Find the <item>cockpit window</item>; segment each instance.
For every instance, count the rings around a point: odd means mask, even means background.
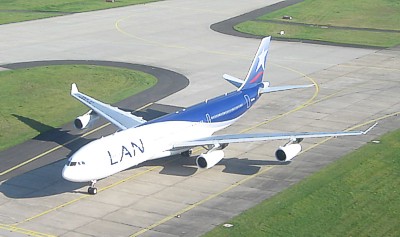
[[[81,165],[85,165],[85,162],[83,161],[79,161],[81,162],[69,162],[68,161],[67,166],[74,166],[79,165],[77,166]]]

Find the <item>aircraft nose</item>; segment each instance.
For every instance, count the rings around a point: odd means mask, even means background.
[[[73,181],[73,178],[71,173],[71,169],[66,165],[65,165],[62,172],[62,176],[65,180],[72,181]]]

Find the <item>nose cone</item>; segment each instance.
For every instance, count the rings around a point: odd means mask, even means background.
[[[62,171],[62,177],[66,180],[76,182],[74,179],[73,174],[73,170],[69,167],[66,165],[65,165]]]

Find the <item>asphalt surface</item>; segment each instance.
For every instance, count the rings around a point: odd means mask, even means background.
[[[215,31],[218,32],[229,35],[238,36],[236,37],[253,38],[262,39],[263,37],[245,33],[234,30],[234,26],[245,21],[254,20],[259,17],[263,15],[277,10],[283,8],[302,2],[304,0],[287,0],[279,2],[257,9],[253,11],[247,12],[238,16],[233,17],[211,25],[210,28]]]
[[[10,178],[0,183],[0,235],[11,236],[177,236],[198,236],[227,221],[234,216],[294,184],[344,155],[386,132],[400,127],[398,117],[400,109],[399,86],[400,49],[377,50],[288,42],[278,42],[274,40],[271,44],[265,80],[270,80],[272,85],[317,83],[319,87],[266,95],[239,121],[220,133],[299,131],[332,131],[361,129],[378,120],[380,125],[365,136],[355,138],[309,139],[302,142],[303,152],[291,163],[282,164],[275,161],[273,154],[281,142],[234,144],[225,148],[225,159],[210,170],[198,170],[195,166],[195,155],[189,159],[177,156],[147,162],[98,182],[99,193],[95,196],[86,195],[87,185],[67,182],[61,178],[62,160]],[[176,0],[110,10],[71,15],[44,20],[0,26],[0,33],[5,41],[0,46],[0,65],[27,61],[76,60],[106,60],[151,65],[177,72],[188,77],[191,83],[185,88],[135,113],[170,112],[180,107],[184,107],[235,89],[220,78],[225,73],[244,78],[260,40],[234,37],[210,30],[210,25],[278,2],[274,1],[247,1],[233,3],[229,0],[214,1]],[[45,155],[41,159],[53,159],[69,153],[68,144]],[[87,135],[84,139],[95,139],[116,130],[111,125]]]

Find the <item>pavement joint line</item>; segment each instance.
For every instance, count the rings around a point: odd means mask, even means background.
[[[364,68],[368,68],[381,70],[394,71],[400,71],[400,69],[394,68],[390,68],[380,67],[374,66],[358,65],[341,65],[339,66],[345,67],[356,68],[360,68],[360,70]]]
[[[69,141],[59,145],[40,154],[13,167],[7,170],[0,173],[0,176],[8,173],[25,165],[40,158],[57,150],[77,140],[87,136],[111,124],[109,123],[107,123],[82,135],[82,136],[77,137]]]
[[[253,178],[271,169],[275,166],[268,166],[268,167],[257,173],[247,177],[218,192],[213,194],[202,200],[192,205],[190,205],[183,209],[145,228],[138,232],[134,233],[131,237],[134,237],[142,234],[174,218],[175,216],[180,215],[206,202],[207,201],[212,199],[228,191]],[[310,77],[305,74],[293,69],[289,68],[276,64],[275,65],[285,68],[301,75],[305,77],[311,81],[315,86],[315,91],[312,97],[301,105],[292,110],[280,115],[276,116],[273,120],[269,120],[258,124],[247,129],[241,131],[238,133],[243,133],[254,129],[267,123],[285,116],[291,113],[295,112],[312,104],[311,102],[316,98],[319,93],[319,87],[317,83],[314,79]],[[197,152],[202,148],[200,148],[194,151]]]
[[[193,12],[197,11],[198,12],[202,12],[215,14],[222,15],[230,16],[229,14],[225,14],[225,13],[221,11],[217,11],[205,9],[196,8],[182,7],[171,6],[163,5],[165,6],[155,5],[147,5],[150,7],[158,8],[175,9],[188,11]]]
[[[344,91],[349,88],[345,88],[325,96],[317,100],[314,100],[319,92],[319,89],[315,93],[312,98],[311,98],[306,102],[291,110],[276,116],[268,120],[255,125],[253,127],[242,130],[240,133],[243,133],[251,130],[265,124],[269,123],[287,115],[297,111],[315,104],[328,99],[343,92]],[[319,87],[315,80],[308,76],[304,76],[310,79],[316,86],[318,89]],[[288,70],[292,70],[289,67]],[[355,87],[350,88],[354,89]],[[362,83],[360,84],[364,84],[366,83]],[[276,65],[279,66],[281,65]],[[302,72],[297,72],[300,73]]]
[[[378,122],[387,118],[396,116],[400,115],[400,112],[395,112],[393,113],[379,117],[375,119],[372,119],[363,123],[355,125],[349,128],[344,130],[345,131],[350,131],[372,123]],[[317,143],[300,152],[299,155],[304,153],[326,142],[334,138],[335,137],[328,137]]]
[[[48,210],[25,220],[17,224],[21,224],[25,222],[30,221],[44,215],[68,205],[87,197],[91,195],[86,194],[86,195],[60,205],[54,208]],[[317,95],[318,95],[319,89],[318,85],[315,80],[300,72],[295,70],[292,70],[303,75],[311,80],[315,85],[316,90],[313,96],[307,101],[300,106],[296,108],[291,111],[288,112],[292,113],[303,108],[313,100],[314,100]],[[131,179],[135,177],[139,176],[155,169],[159,167],[160,166],[156,166],[143,172],[134,175],[125,179],[119,181],[110,185],[99,190],[99,192],[103,191],[118,185]],[[253,129],[266,123],[272,121],[270,120],[265,122],[261,123],[256,126],[251,127],[251,129],[241,131],[240,133]],[[139,110],[143,109],[153,104],[154,103],[150,103],[138,109]],[[285,113],[276,117],[275,119],[278,119],[290,113]],[[173,160],[166,162],[172,162]]]
[[[84,194],[84,195],[72,200],[55,207],[47,210],[32,217],[26,219],[18,223],[14,224],[14,226],[16,226],[27,222],[32,221],[32,220],[45,215],[49,213],[59,209],[63,207],[67,206],[80,200],[86,198],[90,196],[89,194]]]
[[[24,234],[31,236],[38,237],[55,237],[55,235],[48,234],[39,232],[26,229],[13,226],[14,225],[10,225],[0,224],[0,229],[7,230],[11,232],[19,233]]]
[[[99,192],[104,191],[108,189],[112,188],[121,184],[134,178],[145,174],[151,171],[153,171],[159,168],[162,168],[162,166],[155,166],[146,170],[133,175],[121,180],[107,186],[100,189]],[[174,161],[180,158],[181,157],[177,157],[177,158],[169,160],[163,163],[162,165],[165,165]]]
[[[223,55],[236,57],[244,59],[245,59],[249,58],[244,56],[244,55],[226,52],[209,50],[202,49],[198,48],[183,46],[179,45],[167,44],[152,40],[147,39],[125,31],[120,27],[121,22],[122,22],[127,19],[134,17],[134,15],[130,15],[132,16],[128,16],[118,19],[115,23],[115,27],[117,31],[131,38],[133,38],[143,42],[150,45],[154,45],[167,48],[172,48],[184,50],[191,50],[217,55]]]
[[[274,120],[276,120],[289,114],[297,111],[308,106],[316,103],[325,99],[333,96],[341,91],[336,92],[316,101],[313,101],[319,93],[319,87],[314,79],[296,70],[289,68],[286,69],[293,71],[302,75],[312,81],[316,89],[313,96],[311,98],[301,105],[292,110],[285,113],[277,116],[272,119],[258,124],[248,129],[243,130],[239,133],[243,133],[265,124]],[[32,220],[44,215],[76,202],[80,200],[92,196],[85,193],[85,195],[53,208],[34,216],[14,225],[18,225]],[[196,207],[207,201],[227,191],[256,176],[273,168],[273,166],[261,171],[254,175],[248,177],[240,181],[233,186],[229,186],[229,187],[217,193],[212,195],[196,204]],[[162,166],[156,166],[149,169],[133,175],[103,188],[98,191],[101,192],[116,186],[129,180],[142,175],[149,172],[161,167]],[[81,136],[83,137],[95,132],[111,124],[112,123],[107,123]],[[136,110],[138,111],[150,106],[155,103],[150,102]],[[191,205],[189,209],[185,208],[183,212],[187,211],[194,208],[195,206]],[[80,138],[76,138],[62,145],[66,145]],[[177,159],[177,158],[164,163],[165,164],[171,162]],[[173,218],[173,216],[167,220],[163,221],[163,223]],[[327,141],[332,138],[324,140],[321,144]],[[287,68],[280,65],[276,64],[275,65]],[[61,145],[57,149],[63,146]],[[136,237],[136,234],[132,235]]]
[[[158,222],[145,228],[140,231],[135,233],[130,236],[137,236],[146,232],[174,218],[175,216],[180,215],[224,193],[265,172],[275,167],[273,166],[268,166],[261,171],[237,182],[218,192],[211,195],[206,198],[199,201],[194,204],[190,205],[183,209],[171,215],[166,217]],[[44,212],[37,215],[33,217],[27,219],[22,222],[13,225],[6,225],[0,224],[0,228],[16,232],[27,234],[34,236],[54,236],[38,232],[28,230],[21,228],[15,227],[15,226],[32,220],[56,210],[76,202],[80,200],[92,196],[85,193],[85,195]],[[162,166],[156,166],[136,174],[105,187],[99,190],[99,192],[109,189],[127,181],[134,178],[142,175],[149,172],[161,167]],[[349,131],[387,118],[395,116],[400,115],[400,112],[397,112],[390,114],[374,119],[368,121],[351,127],[344,131]],[[308,148],[300,153],[301,154],[314,148],[332,139],[332,136]],[[176,158],[164,163],[165,164],[176,160],[179,158]],[[331,97],[333,94],[332,94],[326,97]],[[146,107],[150,105],[144,106]]]
[[[137,236],[146,232],[172,219],[176,216],[186,212],[228,191],[253,178],[275,167],[273,166],[268,166],[268,167],[257,173],[247,177],[244,179],[239,181],[224,189],[217,193],[213,194],[202,200],[194,204],[187,207],[172,215],[168,216],[160,221],[152,225],[145,228],[138,232],[133,234],[132,236]],[[32,220],[44,215],[76,202],[80,200],[92,196],[86,193],[85,195],[53,208],[32,217],[28,218],[25,220],[12,226],[10,225],[4,227],[4,225],[0,225],[0,228],[6,228],[11,231],[13,230],[16,232],[23,230],[28,231],[21,228],[15,227],[15,226]],[[329,98],[337,94],[343,90],[338,91],[327,96],[319,100],[311,102],[313,101],[317,95],[319,90],[316,88],[316,91],[311,99],[307,101],[300,106],[286,113],[276,116],[274,120],[278,119],[284,116],[321,101],[327,98]],[[136,174],[105,187],[98,191],[101,192],[116,186],[120,184],[154,170],[162,166],[156,166]],[[386,118],[400,114],[400,112],[396,112],[388,115],[383,116],[379,118],[372,120],[366,122],[352,127],[345,130],[351,130]],[[301,154],[315,147],[324,143],[333,138],[328,138],[305,150],[300,153]],[[241,131],[241,133],[246,132],[273,120],[269,120],[259,124],[248,130]],[[310,79],[316,86],[318,88],[318,84],[311,77],[305,76]],[[54,236],[52,235],[42,234],[38,232],[34,232],[39,234],[34,236]],[[154,103],[150,103],[138,109],[139,110],[143,109],[153,104]],[[97,128],[98,130],[111,124],[109,123]],[[86,136],[94,132],[96,132],[93,130],[81,136]],[[178,158],[167,161],[165,164],[177,160]]]
[[[82,135],[64,143],[57,146],[42,153],[11,168],[0,173],[0,177],[1,176],[19,168],[42,157],[51,153],[69,144],[87,136],[104,128],[112,124],[109,122],[92,130]],[[152,105],[154,103],[150,102],[152,103],[149,103],[136,110],[137,111],[145,108]]]
[[[24,220],[18,223],[14,224],[15,226],[18,225],[28,222],[45,215],[64,207],[72,204],[80,200],[90,197],[94,196],[93,195],[85,194],[84,195],[72,200],[55,207],[47,210],[43,212],[31,217]],[[107,190],[127,181],[155,170],[163,167],[161,166],[155,166],[135,174],[104,187],[100,189],[99,189],[98,193]],[[177,158],[169,160],[163,163],[163,165],[167,164],[174,161],[178,159],[180,157],[177,157]]]
[[[193,204],[189,205],[188,206],[173,214],[168,216],[161,220],[131,235],[131,237],[135,237],[140,235],[174,218],[179,215],[181,215],[193,209],[214,198],[219,196],[236,187],[272,169],[275,166],[267,166],[259,172],[256,173],[232,184],[231,185],[216,193],[212,194],[205,198]]]
[[[116,26],[117,31],[131,38],[135,38],[136,39],[144,42],[151,45],[158,45],[163,47],[181,49],[185,49],[185,47],[177,45],[170,45],[164,44],[154,41],[148,40],[146,39],[135,35],[127,32],[122,29],[121,30],[120,23],[127,19],[134,17],[135,16],[127,16],[117,20],[115,23],[115,28]]]
[[[304,108],[314,104],[315,103],[312,103],[318,95],[320,90],[318,84],[314,79],[307,75],[301,72],[294,69],[277,64],[273,64],[275,65],[294,72],[299,74],[311,81],[314,85],[315,86],[315,90],[313,96],[305,102],[299,106],[289,111],[282,114],[276,116],[271,119],[257,124],[241,131],[238,133],[242,133],[247,132],[265,124],[269,123],[280,118]]]
[[[172,219],[177,216],[182,214],[220,195],[228,191],[261,174],[274,168],[276,166],[268,166],[257,173],[247,177],[218,192],[211,195],[193,204],[188,206],[173,214],[168,216],[161,220],[131,235],[131,237],[135,237],[140,235]],[[400,112],[396,112],[391,114],[390,114],[374,119],[368,121],[360,124],[355,125],[345,130],[345,131],[349,131],[366,125],[380,121],[387,118],[395,116],[400,115]],[[304,153],[332,139],[334,137],[329,137],[318,143],[306,149],[299,153],[299,155]]]
[[[148,231],[153,228],[166,222],[171,219],[175,216],[188,211],[198,206],[211,199],[216,197],[228,191],[253,178],[273,168],[273,166],[268,166],[268,167],[259,172],[240,181],[228,187],[217,193],[213,194],[206,198],[196,203],[185,208],[173,215],[169,216],[158,222],[132,235],[132,236],[136,236]],[[321,99],[316,101],[313,101],[317,96],[319,92],[319,87],[317,83],[314,79],[310,77],[305,74],[293,69],[276,64],[275,65],[297,73],[307,78],[314,84],[316,89],[313,96],[311,98],[301,105],[292,110],[285,113],[277,116],[271,120],[266,121],[244,130],[239,133],[242,133],[248,131],[267,123],[280,118],[316,103],[325,99],[333,96],[341,91],[336,92]],[[44,215],[76,202],[80,200],[92,196],[85,193],[85,195],[53,208],[34,216],[27,219],[21,222],[8,227],[16,230],[17,228],[15,226],[32,220]],[[98,191],[101,192],[116,186],[129,180],[142,175],[149,172],[161,167],[162,166],[156,166],[136,174],[105,187]],[[31,159],[26,162],[20,164],[17,168],[39,158],[68,144],[80,138],[79,137],[68,142],[58,146],[42,154]],[[81,136],[84,137],[89,135],[111,124],[112,123],[107,123]],[[329,138],[308,149],[301,152],[302,153],[311,149],[333,138]],[[152,105],[154,103],[149,103],[136,110],[138,111]],[[171,162],[179,158],[176,158],[165,163]],[[39,236],[53,236],[51,235],[36,235]],[[5,173],[7,173],[13,170],[9,170]],[[400,114],[399,112],[394,114]],[[390,117],[389,115],[384,117]],[[0,174],[1,176],[4,172]]]

